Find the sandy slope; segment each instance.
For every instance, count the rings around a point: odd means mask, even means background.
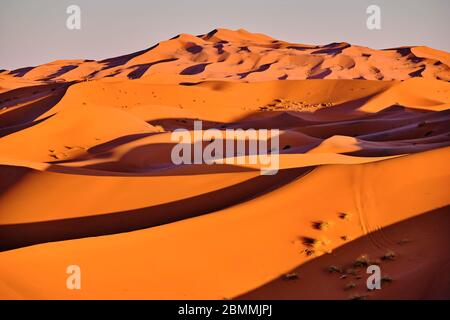
[[[150,298],[155,299],[296,298],[449,298],[448,257],[450,122],[449,54],[425,47],[405,47],[380,51],[341,43],[318,46],[292,44],[249,32],[219,29],[197,37],[184,34],[144,51],[101,61],[58,61],[40,66],[0,72],[0,298]],[[185,128],[194,136],[194,120],[202,120],[204,129],[279,129],[280,171],[274,176],[260,176],[261,164],[224,164],[173,165],[170,154],[175,142],[170,138],[174,129]],[[358,256],[365,253],[376,258],[391,250],[396,252],[395,261],[383,261],[381,269],[393,279],[377,292],[364,292],[365,269],[359,268],[356,276],[346,271]],[[66,266],[74,263],[82,268],[82,291],[66,289]],[[336,264],[343,272],[327,274],[326,267]],[[282,276],[293,271],[299,279],[285,280]],[[442,274],[442,282],[430,275]],[[357,288],[344,288],[352,281]],[[246,153],[242,159],[249,160],[253,155]],[[411,236],[413,241],[401,241]]]
[[[350,239],[354,239],[385,226],[446,205],[450,195],[447,186],[450,173],[448,169],[449,149],[447,148],[371,164],[323,166],[293,183],[257,198],[212,214],[140,231],[102,237],[52,243],[4,252],[0,255],[3,286],[8,288],[19,297],[30,298],[93,298],[97,297],[114,298],[228,298],[241,294],[283,274],[297,265],[314,257],[328,252],[345,243],[340,237],[344,235]],[[86,288],[78,292],[67,290],[63,284],[65,266],[72,263],[79,264],[86,273]],[[303,250],[310,248],[304,244],[304,238],[318,239],[319,243],[313,248],[314,254],[309,257]],[[311,224],[315,221],[326,221],[332,224],[328,230],[315,230]],[[350,214],[349,220],[339,219],[340,211]],[[28,291],[19,290],[24,285]],[[324,179],[334,183],[324,183]],[[54,278],[49,275],[60,274]],[[27,279],[34,279],[30,284]]]
[[[398,223],[356,240],[336,250],[331,254],[322,256],[292,270],[288,274],[295,274],[298,278],[288,281],[285,276],[277,278],[265,285],[240,296],[239,299],[399,299],[448,299],[450,292],[449,258],[447,253],[448,249],[444,244],[449,242],[450,210],[447,206]],[[366,290],[366,279],[368,275],[363,267],[354,267],[355,261],[364,254],[370,259],[379,264],[382,271],[382,290]],[[383,258],[388,254],[394,254],[393,258],[389,260]]]

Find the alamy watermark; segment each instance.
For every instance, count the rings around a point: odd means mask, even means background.
[[[72,30],[80,30],[81,28],[81,8],[77,5],[71,5],[66,8],[66,13],[69,15],[66,20],[66,25],[67,29]]]
[[[380,30],[381,28],[381,8],[377,5],[371,5],[367,7],[366,12],[366,13],[370,15],[368,16],[366,21],[366,25],[369,30]]]
[[[220,164],[243,165],[247,164],[254,165],[259,165],[261,174],[264,175],[275,175],[279,169],[279,137],[280,133],[278,129],[230,129],[222,130],[211,128],[213,129],[202,130],[202,121],[194,121],[194,131],[192,132],[185,129],[177,129],[171,133],[171,140],[178,143],[172,148],[171,155],[171,160],[175,165],[188,164]]]
[[[72,290],[80,290],[81,288],[81,268],[77,265],[68,265],[66,269],[66,273],[70,275],[66,278],[66,285],[67,289]]]
[[[368,266],[366,271],[368,274],[372,274],[367,278],[366,285],[369,290],[373,290],[377,289],[377,290],[381,289],[381,279],[382,281],[381,275],[381,271],[380,266],[376,265],[372,265]]]
[[[372,4],[366,8],[366,14],[370,15],[366,18],[366,27],[370,30],[381,30],[381,10],[380,6]],[[66,20],[66,25],[67,29],[72,30],[81,30],[81,10],[80,6],[72,4],[66,8],[66,13],[69,15]]]

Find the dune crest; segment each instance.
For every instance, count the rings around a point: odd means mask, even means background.
[[[450,55],[445,52],[422,46],[393,48],[378,50],[342,42],[322,45],[309,45],[285,42],[262,34],[252,33],[242,29],[236,30],[216,29],[206,34],[197,36],[186,34],[181,34],[169,40],[163,41],[147,49],[126,55],[97,61],[89,60],[61,60],[34,67],[28,67],[10,71],[6,70],[0,73],[0,77],[12,77],[11,81],[23,80],[39,82],[70,81],[82,81],[106,78],[127,78],[131,79],[161,77],[170,83],[193,82],[224,79],[243,82],[276,80],[327,79],[358,79],[391,81],[420,77],[450,81]]]

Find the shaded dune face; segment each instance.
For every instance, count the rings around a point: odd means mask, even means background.
[[[0,73],[0,299],[312,299],[411,299],[450,298],[448,275],[448,237],[450,194],[450,112],[449,53],[423,47],[407,47],[377,50],[341,43],[322,45],[294,44],[241,30],[218,29],[199,37],[183,34],[140,52],[100,61],[84,60],[62,61]],[[172,131],[183,128],[192,135],[197,121],[201,119],[204,130],[215,129],[223,134],[229,129],[279,129],[279,172],[274,176],[261,176],[261,164],[174,164],[170,155],[177,142],[172,140]],[[365,285],[368,262],[380,265],[383,279],[382,290],[368,291]],[[66,290],[67,265],[80,265],[83,290]],[[206,138],[200,145],[205,149],[214,140]],[[254,156],[247,148],[243,156]]]
[[[450,241],[448,230],[450,226],[450,208],[444,207],[435,210],[393,225],[356,240],[338,249],[331,255],[322,256],[286,273],[297,275],[299,281],[290,281],[284,277],[280,277],[237,298],[246,300],[259,299],[366,299],[370,298],[395,299],[399,297],[406,299],[447,299],[450,293],[450,283],[442,279],[448,279],[449,273],[445,266],[449,264],[449,255],[445,252],[448,248],[441,244]],[[357,251],[378,262],[385,275],[381,290],[367,290],[366,283],[366,270],[362,267],[354,267]],[[419,257],[428,263],[420,269],[411,265],[410,257]],[[391,259],[386,258],[386,252],[391,252],[396,255]],[[394,285],[400,277],[404,285],[402,287]],[[440,277],[436,277],[435,270],[439,270]],[[428,250],[431,246],[435,250]]]

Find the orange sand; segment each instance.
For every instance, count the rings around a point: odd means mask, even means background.
[[[58,61],[37,67],[0,73],[0,299],[258,299],[343,299],[354,298],[391,299],[450,298],[449,257],[450,153],[450,54],[425,47],[405,47],[380,51],[343,43],[315,46],[288,43],[259,34],[219,29],[202,36],[181,35],[142,52],[100,61]],[[204,128],[280,129],[280,171],[274,176],[260,176],[260,165],[203,164],[175,166],[171,161],[171,131],[181,127],[192,131],[195,119],[202,119]],[[363,253],[377,259],[388,251],[396,252],[394,260],[381,263],[382,272],[392,278],[382,289],[368,293],[365,287],[366,270],[359,268],[355,276],[345,271]],[[66,289],[66,268],[73,263],[82,269],[82,290]],[[331,264],[344,269],[337,274],[326,271]],[[284,280],[283,275],[294,272],[296,279]],[[357,287],[344,287],[353,282]]]

